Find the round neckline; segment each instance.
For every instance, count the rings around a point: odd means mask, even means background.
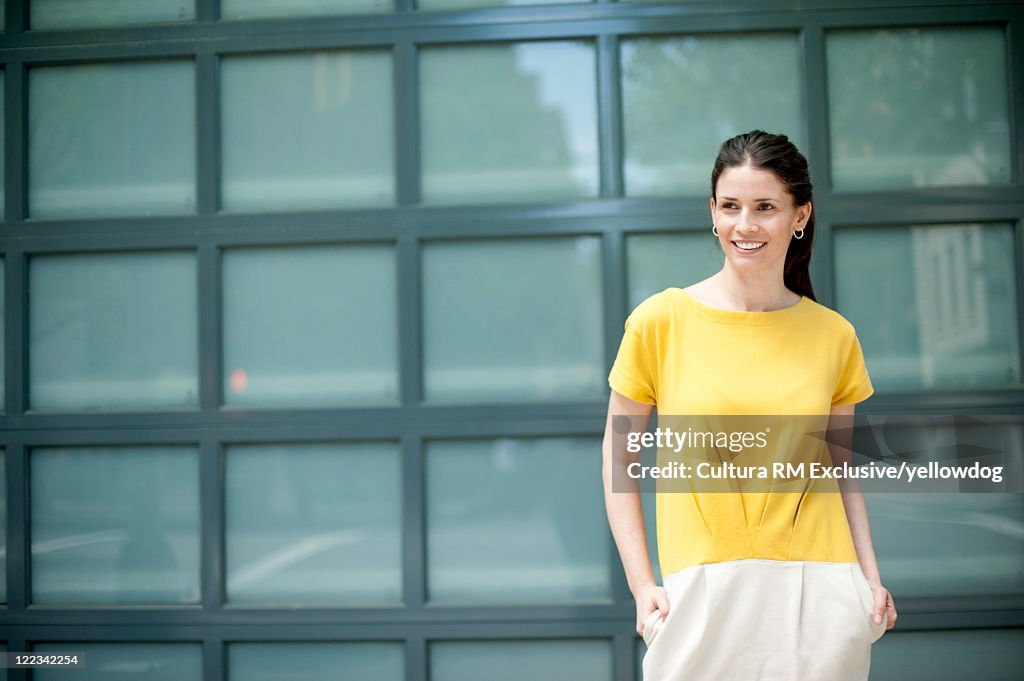
[[[728,323],[758,324],[762,325],[779,323],[791,320],[802,313],[804,308],[811,300],[802,294],[798,302],[790,306],[776,310],[762,311],[750,311],[730,310],[711,306],[699,300],[689,292],[681,288],[676,288],[683,299],[701,316],[716,321]]]

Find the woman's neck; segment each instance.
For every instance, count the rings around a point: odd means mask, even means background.
[[[799,302],[800,296],[786,288],[781,273],[739,273],[725,265],[722,270],[701,282],[693,287],[698,295],[702,295],[705,302],[721,308],[742,311],[769,311],[787,308]]]

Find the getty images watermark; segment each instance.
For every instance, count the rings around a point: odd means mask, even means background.
[[[670,492],[839,492],[855,483],[862,492],[1024,492],[1024,415],[859,415],[838,417],[812,416],[661,415],[645,429],[641,417],[613,416],[613,491]]]

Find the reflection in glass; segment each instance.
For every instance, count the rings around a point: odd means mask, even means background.
[[[720,143],[731,136],[757,128],[789,136],[797,146],[803,148],[803,101],[798,43],[796,35],[767,33],[741,36],[716,35],[624,40],[621,48],[624,128],[624,176],[627,195],[663,195],[667,194],[710,195],[710,174]]]
[[[394,0],[220,0],[221,14],[222,19],[248,19],[274,17],[324,16],[333,15],[391,12],[394,8]]]
[[[29,72],[29,207],[32,218],[49,218],[178,214],[194,212],[196,190],[194,65],[189,61],[178,60],[137,63],[100,63],[32,68]]]
[[[433,681],[468,681],[482,679],[490,681],[520,681],[524,679],[571,681],[611,681],[613,676],[610,640],[524,640],[520,641],[440,641],[429,643],[429,678]]]
[[[393,204],[394,200],[392,75],[391,56],[384,51],[324,51],[309,53],[224,58],[222,69],[223,165],[222,208],[231,211],[304,210]]]
[[[424,48],[420,56],[421,87],[423,198],[430,203],[467,203],[497,201],[529,201],[596,196],[598,189],[598,162],[596,116],[596,71],[593,44],[581,42],[537,42],[529,43]]]
[[[190,252],[134,252],[33,256],[29,267],[30,403],[33,409],[64,410],[134,410],[165,407],[192,408],[197,404],[197,304],[195,255]]]
[[[831,32],[827,37],[831,145],[834,186],[844,189],[862,189],[957,185],[1002,184],[1010,181],[1010,141],[1008,117],[1005,28],[993,27],[864,30]]]
[[[891,632],[872,647],[872,668],[892,670],[892,676],[903,681],[933,681],[937,679],[965,679],[983,677],[988,681],[1017,681],[1024,666],[1024,629],[1000,629],[900,631],[898,623],[895,635]]]
[[[123,678],[142,678],[146,681],[201,681],[203,677],[202,652],[200,643],[153,643],[119,642],[115,643],[73,642],[36,643],[31,647],[34,653],[49,654],[79,651],[84,653],[86,664],[81,667],[37,667],[31,673],[33,681],[110,681]]]
[[[250,643],[231,643],[227,645],[228,681],[327,681],[404,681],[404,651],[401,643],[366,642],[354,643],[278,643],[254,642]]]
[[[598,237],[559,238],[436,242],[423,246],[423,295],[424,377],[426,397],[429,401],[532,400],[595,399],[607,389],[602,336],[601,251]]]
[[[5,278],[5,260],[0,257],[0,412],[6,411],[6,394],[5,375],[6,371],[5,352]]]
[[[709,230],[705,231],[631,235],[627,237],[627,262],[629,305],[631,309],[650,296],[669,287],[684,288],[714,274],[722,268],[724,256],[717,240]]]
[[[5,218],[5,163],[0,163],[0,220]],[[0,131],[5,129],[5,107],[0,105]],[[0,93],[5,92],[5,71],[0,68]],[[5,134],[0,134],[0,159],[5,158],[4,151],[4,143]],[[3,6],[0,2],[0,14],[3,14]],[[0,20],[0,30],[2,30],[2,20]]]
[[[226,546],[228,599],[231,603],[308,605],[397,602],[401,600],[401,477],[397,447],[390,444],[231,445],[226,456]]]
[[[938,226],[847,228],[835,230],[837,310],[855,325],[876,390],[957,387],[993,387],[1017,384],[1021,378],[1013,230],[1009,224],[966,224]]]
[[[156,22],[193,20],[196,0],[89,0],[32,0],[28,4],[30,11],[30,25],[32,29],[54,29],[127,25]]]
[[[434,10],[465,9],[487,7],[540,5],[547,4],[571,4],[592,2],[595,0],[417,0],[416,7],[420,10]]]
[[[223,257],[224,383],[226,405],[267,405],[368,404],[394,403],[398,401],[396,276],[393,247],[377,245],[227,249]]]
[[[868,503],[874,544],[887,588],[906,596],[931,596],[1005,594],[1024,594],[1020,574],[1024,561],[1024,495],[993,493],[901,493],[878,493],[870,496]],[[1020,443],[1021,434],[1018,428],[1012,436]]]
[[[600,466],[589,465],[601,442],[590,439],[553,438],[434,442],[428,446],[426,467],[428,592],[430,601],[517,604],[562,601],[605,601],[610,598],[609,549],[607,526],[603,523]]]
[[[6,522],[7,518],[6,455],[6,450],[0,447],[0,556],[7,557],[7,526]],[[7,603],[6,560],[0,560],[0,603]]]
[[[91,447],[35,448],[30,454],[32,595],[33,603],[94,603],[117,604],[158,603],[197,603],[199,599],[199,536],[198,459],[193,447]]]

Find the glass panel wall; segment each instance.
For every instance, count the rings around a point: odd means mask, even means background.
[[[81,410],[194,409],[198,402],[197,298],[195,257],[192,252],[156,252],[36,255],[29,262],[29,371],[30,405],[37,410]]]
[[[422,161],[422,194],[427,203],[482,203],[514,201],[538,201],[596,196],[598,190],[595,61],[593,43],[578,41],[545,42],[424,48],[420,56]]]
[[[710,35],[630,39],[622,42],[621,59],[624,135],[624,179],[627,195],[639,196],[680,194],[710,196],[710,172],[721,142],[732,136],[756,128],[788,135],[799,148],[804,148],[803,98],[798,36],[768,33],[738,36]]]
[[[830,32],[827,37],[829,100],[833,182],[837,188],[851,190],[960,185],[1007,184],[1011,178],[1011,167],[1005,32],[1000,26],[975,27],[886,29]]]
[[[221,74],[223,174],[222,201],[225,211],[307,210],[390,205],[395,201],[394,177],[392,67],[388,52],[375,51],[328,51],[266,56],[233,56],[224,59]]]
[[[91,604],[197,603],[199,599],[199,537],[198,458],[193,447],[41,447],[30,452],[32,557],[32,603]]]
[[[38,67],[29,71],[28,177],[29,213],[33,218],[68,218],[165,215],[194,213],[196,204],[195,109],[194,64],[188,60],[164,60],[141,63],[117,62]]]

